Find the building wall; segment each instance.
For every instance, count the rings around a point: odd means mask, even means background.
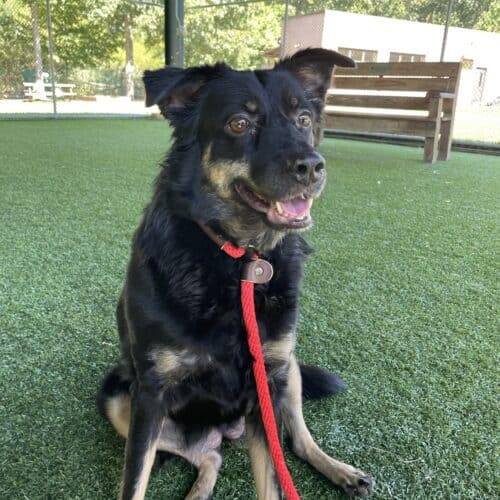
[[[317,46],[336,50],[340,47],[344,47],[377,51],[377,62],[389,62],[391,52],[425,55],[425,62],[439,61],[444,28],[442,25],[438,25],[335,11],[326,11],[322,13],[306,16],[299,16],[290,19],[287,31],[287,53],[292,53],[302,47]],[[459,61],[463,58],[473,60],[472,69],[463,71],[461,82],[460,100],[461,104],[469,104],[478,98],[478,82],[482,71],[486,70],[486,74],[482,102],[488,102],[500,96],[500,64],[498,63],[500,51],[500,34],[469,29],[449,27],[445,61]]]
[[[313,47],[323,47],[323,41],[325,14],[321,13],[288,18],[286,33],[285,55],[290,55],[302,48]]]

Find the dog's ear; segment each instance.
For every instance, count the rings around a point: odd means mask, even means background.
[[[158,105],[163,115],[167,118],[171,119],[171,113],[182,110],[191,103],[195,101],[199,94],[200,89],[211,79],[223,70],[221,65],[188,68],[184,69],[175,67],[167,67],[157,70],[145,70],[143,77],[146,94],[146,106]]]
[[[299,81],[304,89],[307,98],[311,100],[319,100],[324,101],[326,93],[331,83],[331,78],[334,66],[351,67],[357,66],[352,59],[335,51],[319,48],[309,48],[296,52],[295,54],[280,61],[276,64],[275,69],[286,70],[292,73]]]

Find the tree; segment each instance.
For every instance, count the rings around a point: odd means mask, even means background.
[[[223,6],[211,8],[186,10],[185,19],[185,59],[187,65],[213,63],[217,61],[225,60],[237,68],[253,67],[261,65],[265,62],[263,52],[278,45],[281,34],[284,9],[284,3],[255,3],[246,5]]]
[[[33,44],[31,25],[31,15],[29,7],[25,5],[18,5],[11,2],[0,3],[0,96],[5,95],[23,95],[23,80],[21,71],[25,68],[34,67]]]
[[[114,12],[108,21],[114,24],[114,33],[121,32],[124,45],[125,59],[123,70],[125,87],[125,94],[129,99],[133,100],[135,95],[134,76],[135,71],[134,56],[134,36],[133,31],[135,27],[136,23],[144,8],[132,1],[115,0],[115,5]]]
[[[131,99],[137,94],[134,83],[139,77],[138,66],[142,68],[163,64],[163,10],[156,7],[139,4],[134,0],[50,0],[53,25],[56,75],[61,79],[70,78],[77,70],[95,68],[95,78],[101,78],[105,69],[109,72],[121,72],[120,86]],[[195,5],[207,5],[206,0],[190,0],[186,3],[185,26],[185,60],[188,65],[226,60],[236,68],[261,66],[267,62],[263,55],[265,51],[278,46],[280,42],[284,12],[284,1],[273,0],[243,5],[219,5],[209,8],[194,9]],[[21,94],[22,90],[22,70],[34,68],[41,92],[41,77],[47,58],[46,3],[42,0],[0,0],[0,92]],[[326,8],[433,23],[444,23],[447,0],[290,0],[290,15],[318,12]],[[454,0],[451,25],[495,31],[500,30],[500,0]]]
[[[500,0],[494,0],[488,9],[483,11],[480,16],[478,20],[476,25],[478,29],[495,32],[500,32]]]
[[[34,97],[38,99],[46,99],[46,94],[45,90],[43,66],[40,32],[40,19],[38,6],[36,2],[32,2],[30,5],[31,19],[32,35],[35,66],[35,78]]]
[[[132,16],[129,12],[124,19],[125,45],[125,67],[126,95],[129,99],[134,100],[134,48],[133,42],[132,21]]]

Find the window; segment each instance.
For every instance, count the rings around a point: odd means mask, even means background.
[[[389,61],[392,62],[424,62],[425,60],[425,55],[421,54],[400,53],[398,52],[391,52],[390,55]]]
[[[338,51],[342,54],[350,57],[357,62],[377,62],[377,51],[372,50],[349,48],[343,47],[339,47]]]

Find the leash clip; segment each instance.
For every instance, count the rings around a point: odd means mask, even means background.
[[[241,280],[251,282],[255,284],[263,284],[267,283],[272,279],[273,275],[273,267],[270,262],[259,258],[246,263],[243,265]]]

